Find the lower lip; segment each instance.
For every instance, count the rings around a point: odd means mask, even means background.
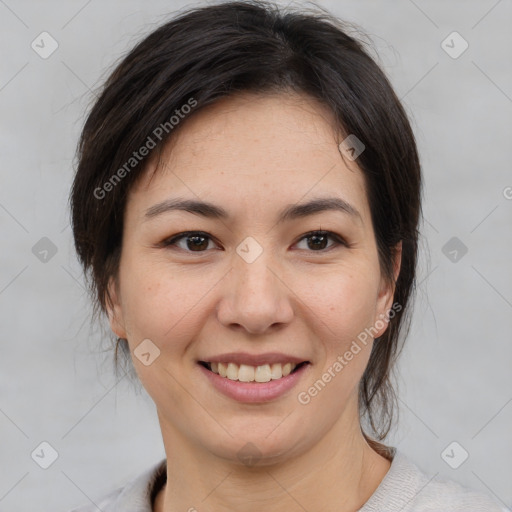
[[[248,403],[260,403],[274,400],[280,397],[297,385],[302,376],[308,371],[310,364],[305,364],[296,371],[285,377],[267,382],[262,383],[252,382],[242,382],[229,379],[213,372],[198,363],[200,368],[216,389],[225,395],[237,401]]]

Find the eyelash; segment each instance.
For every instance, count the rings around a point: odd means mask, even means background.
[[[316,250],[308,250],[308,252],[314,252],[323,253],[339,246],[349,247],[349,244],[340,236],[333,232],[322,230],[314,230],[303,235],[294,245],[305,239],[311,238],[314,236],[326,236],[334,240],[336,243],[327,248],[315,251]],[[168,248],[175,246],[176,248],[176,242],[182,239],[194,236],[198,236],[214,240],[211,236],[204,232],[200,231],[186,231],[188,232],[183,232],[176,235],[163,241],[160,246]],[[207,251],[193,251],[186,249],[181,249],[186,252],[193,253],[203,253]]]

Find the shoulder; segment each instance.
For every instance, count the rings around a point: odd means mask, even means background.
[[[425,492],[420,492],[414,504],[418,511],[432,512],[440,510],[448,512],[502,512],[508,510],[501,506],[489,496],[466,487],[454,481],[436,477],[429,482],[425,488]]]
[[[129,510],[137,510],[137,512],[152,512],[151,500],[153,491],[155,484],[159,485],[166,474],[166,459],[163,459],[145,470],[145,471],[129,481],[125,485],[96,498],[92,497],[89,504],[83,505],[68,512],[96,512],[100,510],[103,512],[113,512]]]
[[[380,512],[384,510],[388,512],[502,512],[508,511],[489,496],[466,487],[453,480],[426,473],[415,464],[403,453],[394,449],[394,456],[390,469],[375,492],[370,499],[359,512]]]

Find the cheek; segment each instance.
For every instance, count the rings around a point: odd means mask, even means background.
[[[372,338],[366,330],[374,323],[377,288],[371,272],[368,268],[360,271],[331,273],[330,278],[312,280],[304,277],[304,284],[308,284],[304,311],[310,311],[310,328],[313,332],[316,343],[315,353],[319,366],[312,380],[298,397],[300,404],[312,404],[311,409],[307,409],[313,417],[318,415],[326,418],[325,423],[329,425],[337,419],[349,402],[353,407],[357,400],[358,385],[368,363],[372,347]],[[326,406],[329,411],[326,417]]]
[[[303,276],[301,288],[307,290],[303,301],[307,307],[317,319],[318,326],[324,334],[321,339],[329,340],[336,346],[347,343],[356,338],[358,334],[371,325],[374,320],[377,302],[377,286],[373,271],[368,268],[359,268],[350,270],[329,271],[323,276],[317,275],[315,279],[310,275]]]
[[[146,338],[153,340],[162,349],[179,348],[181,339],[185,340],[192,336],[198,324],[197,317],[202,308],[203,300],[216,281],[212,272],[199,274],[194,274],[189,271],[183,272],[171,272],[160,264],[132,264],[127,260],[121,273],[122,293],[122,308],[125,325],[134,344]],[[170,345],[163,342],[170,339],[174,342]]]
[[[205,271],[205,267],[172,272],[160,263],[142,263],[126,257],[121,268],[123,319],[132,344],[137,344],[148,337],[164,350],[179,351],[196,334],[199,327],[214,310],[216,304],[224,299],[215,292],[222,286],[219,281],[226,272],[220,269]],[[285,299],[293,303],[297,318],[319,343],[319,349],[331,353],[344,353],[346,347],[367,327],[371,325],[374,319],[376,302],[376,284],[375,269],[361,257],[358,264],[354,264],[355,257],[350,265],[320,265],[301,270],[283,271],[281,277],[287,286],[276,285],[276,293],[286,295]]]

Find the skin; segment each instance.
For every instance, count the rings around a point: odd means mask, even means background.
[[[167,484],[156,497],[155,512],[187,511],[193,507],[200,512],[354,511],[370,498],[390,467],[390,462],[372,449],[361,434],[357,401],[358,385],[370,355],[373,339],[305,406],[298,401],[297,394],[308,389],[348,349],[357,335],[383,317],[393,304],[394,285],[382,276],[362,173],[355,163],[341,157],[331,112],[313,99],[297,94],[254,96],[247,93],[221,100],[186,119],[166,149],[156,173],[151,177],[157,161],[151,160],[141,180],[132,187],[127,201],[119,275],[109,288],[114,303],[108,314],[115,335],[128,339],[138,377],[156,405],[167,458]],[[230,351],[257,353],[273,351],[295,354],[312,363],[297,386],[278,399],[267,403],[242,404],[215,391],[195,361]],[[209,219],[184,211],[170,211],[145,220],[145,212],[159,202],[176,197],[209,201],[228,209],[230,219]],[[337,211],[326,211],[277,224],[278,213],[286,206],[325,196],[342,198],[358,210],[360,217]],[[248,235],[256,239],[264,251],[253,263],[247,263],[235,250]],[[148,367],[132,354],[143,339],[150,339],[161,352]],[[160,243],[184,231],[204,231],[209,236],[198,251],[186,236],[167,248]],[[348,247],[329,237],[320,248],[303,235],[322,228],[342,236]],[[252,467],[243,464],[236,455],[249,441],[259,449],[260,461]],[[399,271],[400,251],[395,262],[395,280]],[[387,329],[387,323],[375,336],[380,336]]]

